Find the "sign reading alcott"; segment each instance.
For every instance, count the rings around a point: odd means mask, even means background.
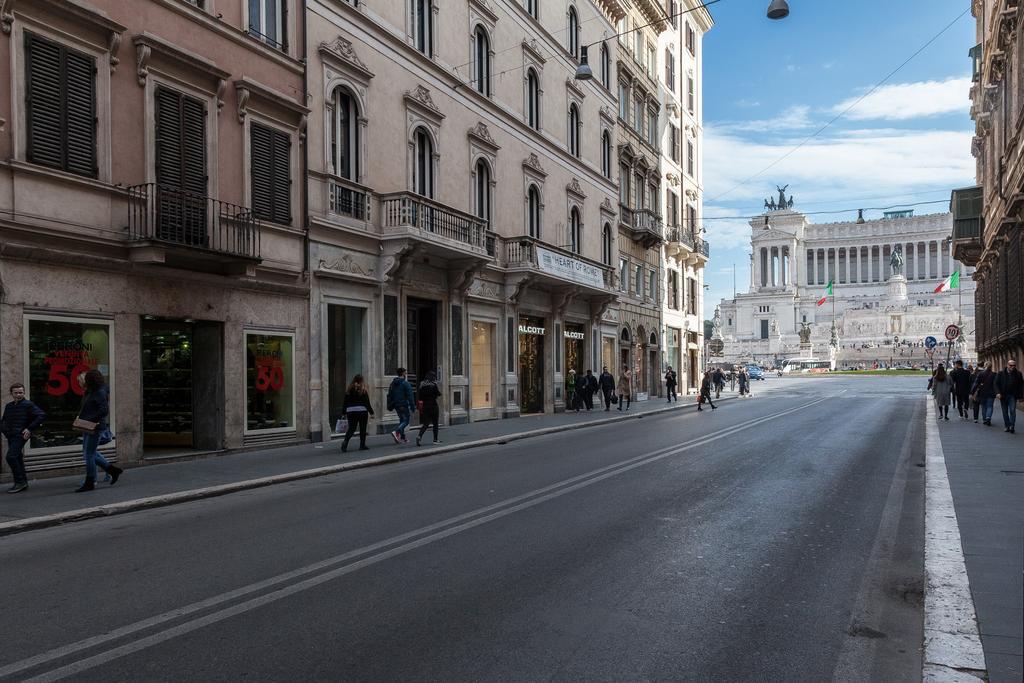
[[[540,270],[555,276],[593,287],[604,288],[604,279],[601,269],[583,261],[554,252],[538,246],[536,250]]]

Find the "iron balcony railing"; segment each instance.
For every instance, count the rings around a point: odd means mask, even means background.
[[[371,219],[371,193],[370,189],[349,180],[338,177],[331,177],[329,181],[329,210],[334,214],[366,221]]]
[[[710,259],[710,253],[709,246],[708,242],[704,238],[696,237],[694,246],[698,253],[707,259]]]
[[[480,250],[487,250],[487,222],[477,217],[467,214],[424,197],[408,192],[381,195],[379,199],[381,216],[381,226],[386,231],[404,228],[411,228],[452,240]]]
[[[152,183],[147,183],[129,187],[129,236],[132,241],[156,241],[245,258],[259,260],[261,245],[261,226],[251,209],[176,188]]]
[[[652,235],[660,239],[664,239],[664,231],[661,217],[653,211],[649,209],[642,209],[634,212],[633,217],[633,230],[639,233],[648,235]]]
[[[671,228],[667,231],[667,242],[683,244],[692,250],[694,247],[694,236],[687,230],[677,227]]]

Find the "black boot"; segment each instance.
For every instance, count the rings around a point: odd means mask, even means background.
[[[94,478],[87,477],[80,487],[74,490],[78,492],[92,491],[95,487],[95,483]]]
[[[343,442],[341,448],[342,453],[347,451],[348,440],[349,441],[347,437]]]
[[[118,467],[114,465],[109,465],[106,472],[111,476],[110,484],[111,486],[117,483],[119,476],[123,473],[123,469]]]

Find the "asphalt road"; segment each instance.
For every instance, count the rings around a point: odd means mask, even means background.
[[[0,644],[0,679],[155,680],[729,680],[909,680],[920,676],[923,497],[923,399],[917,379],[847,378],[778,379],[770,394],[725,403],[716,412],[656,417],[277,486],[183,505],[0,538],[0,568],[4,591]]]

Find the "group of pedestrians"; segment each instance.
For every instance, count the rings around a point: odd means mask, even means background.
[[[105,472],[107,482],[114,485],[124,471],[110,462],[99,452],[98,447],[114,440],[108,424],[109,410],[109,388],[102,373],[94,368],[80,374],[75,378],[83,395],[77,417],[69,427],[82,435],[82,451],[87,476],[74,492],[94,491],[97,477],[97,467]],[[23,492],[29,488],[24,458],[24,449],[34,433],[45,421],[47,415],[41,408],[27,398],[25,385],[21,382],[10,385],[9,390],[12,400],[5,405],[0,422],[0,432],[8,441],[6,460],[12,472],[13,484],[7,493],[11,494]]]
[[[947,372],[945,364],[940,363],[928,383],[936,404],[939,420],[949,421],[949,409],[951,405],[956,407],[960,419],[969,420],[972,414],[974,422],[979,423],[979,416],[983,425],[991,426],[995,400],[1000,400],[1005,433],[1015,433],[1016,403],[1024,397],[1024,378],[1014,359],[1010,359],[1002,370],[995,372],[991,361],[977,367],[968,364],[966,368],[961,360],[955,361],[953,369]]]
[[[439,431],[440,407],[438,401],[441,395],[434,372],[427,372],[415,393],[407,377],[406,368],[398,368],[396,374],[389,387],[387,395],[387,409],[395,412],[399,418],[399,425],[390,433],[396,444],[409,443],[405,432],[411,421],[413,410],[418,411],[420,418],[420,429],[415,441],[417,446],[421,446],[423,435],[432,428],[433,444],[440,444]],[[343,404],[347,425],[341,448],[341,452],[346,452],[350,441],[358,428],[360,441],[359,450],[369,450],[366,441],[368,421],[374,414],[365,380],[361,374],[356,374],[347,388]]]

